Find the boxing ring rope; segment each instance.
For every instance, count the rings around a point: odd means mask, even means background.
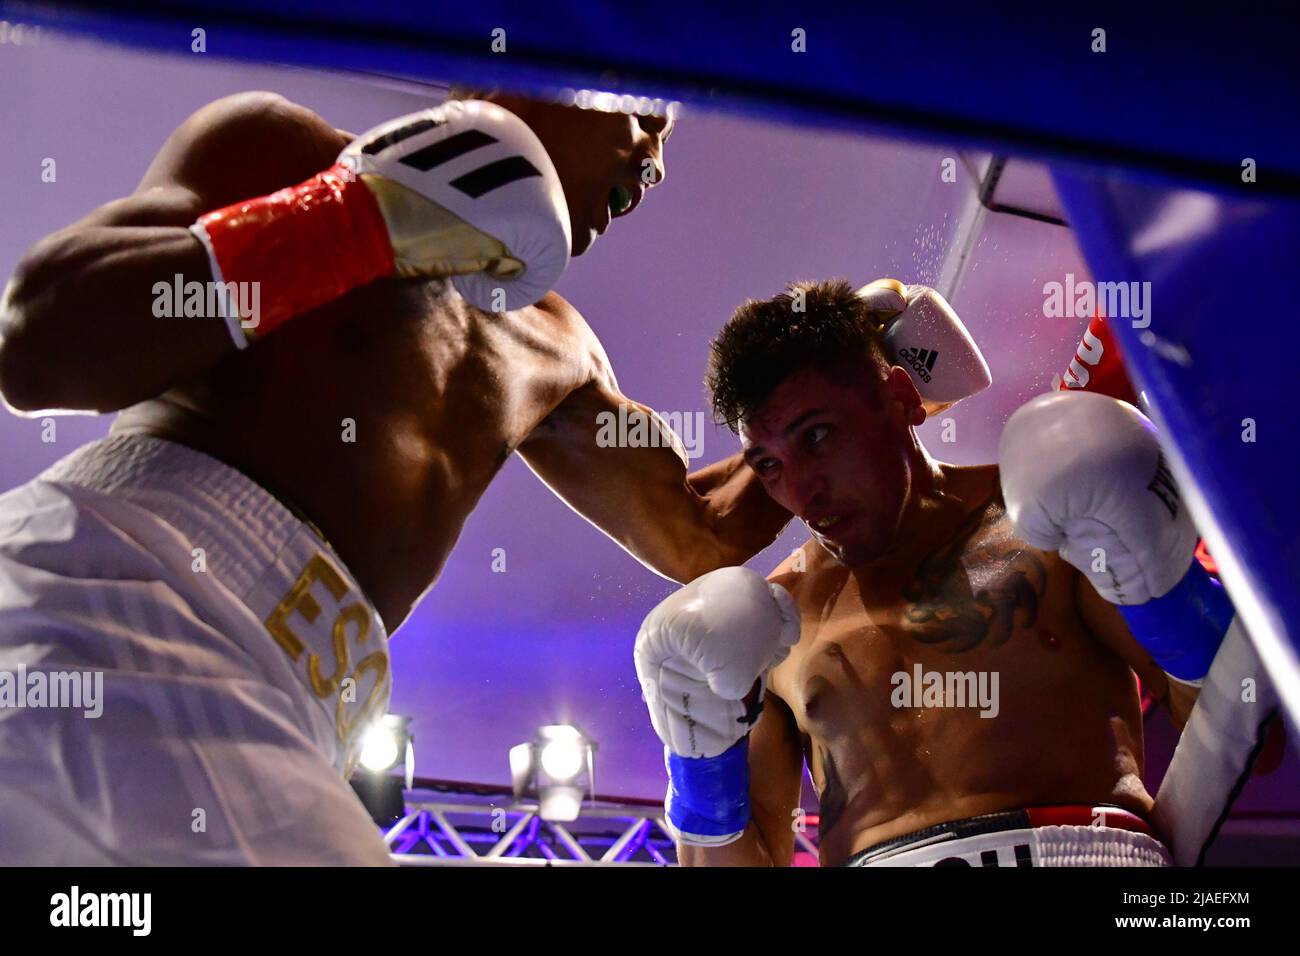
[[[693,5],[687,15],[629,19],[625,5],[599,0],[559,0],[542,6],[491,2],[460,5],[384,0],[358,4],[343,0],[45,0],[0,0],[0,16],[71,34],[190,57],[193,29],[202,28],[210,38],[207,55],[423,81],[509,86],[541,93],[578,85],[718,105],[791,123],[827,125],[1034,156],[1117,166],[1238,191],[1239,143],[1269,144],[1271,174],[1251,194],[1300,197],[1300,144],[1275,118],[1300,113],[1300,73],[1287,32],[1266,11],[1238,7],[1215,18],[1215,49],[1250,49],[1250,57],[1205,56],[1206,27],[1194,18],[1175,18],[1123,4],[1092,3],[1080,14],[1012,0],[993,18],[981,7],[877,4],[792,10],[788,4]],[[862,54],[862,37],[899,38],[898,57],[923,58],[925,69],[881,70]],[[1117,38],[1099,70],[1091,30],[1110,20]],[[804,54],[792,50],[796,28],[808,42]],[[1177,75],[1178,83],[1167,90],[1150,79]],[[1014,69],[986,69],[990,63],[1014,64]]]

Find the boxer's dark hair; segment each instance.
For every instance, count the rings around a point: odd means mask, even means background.
[[[883,379],[890,366],[883,350],[881,326],[845,279],[793,282],[783,291],[769,300],[748,300],[736,310],[713,341],[706,382],[715,419],[737,432],[740,422],[751,415],[788,376],[805,368],[815,368],[840,381],[861,381],[868,371],[877,373],[871,377]]]

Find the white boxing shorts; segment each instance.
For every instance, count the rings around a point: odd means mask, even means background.
[[[349,573],[318,532],[249,478],[210,457],[175,443],[138,435],[118,435],[84,446],[29,483],[0,496],[0,865],[279,865],[386,864],[390,860],[378,829],[346,782],[365,725],[385,712],[391,687],[386,635],[381,621]]]
[[[1171,865],[1169,850],[1152,834],[1148,824],[1135,814],[1117,807],[1080,805],[1033,808],[989,814],[930,827],[872,846],[850,857],[845,866],[897,867],[938,866],[1004,867],[1161,867]]]

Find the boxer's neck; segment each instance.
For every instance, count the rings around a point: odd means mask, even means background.
[[[896,530],[886,547],[874,560],[851,568],[856,573],[888,577],[892,572],[910,570],[922,558],[946,543],[967,520],[972,506],[979,498],[968,479],[971,469],[934,460],[911,430],[911,447],[908,454],[909,483]]]

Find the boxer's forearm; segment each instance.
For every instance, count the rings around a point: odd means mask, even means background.
[[[682,866],[791,866],[796,844],[796,823],[804,818],[799,808],[804,762],[798,726],[788,706],[770,688],[765,695],[763,713],[750,734],[748,752],[750,776],[750,818],[741,837],[731,844],[718,847],[702,847],[678,843],[678,859]]]
[[[155,315],[156,283],[173,284],[176,274],[206,281],[210,271],[202,245],[180,224],[194,218],[193,200],[183,190],[157,191],[111,204],[87,220],[52,235],[36,245],[19,264],[0,301],[0,393],[12,408],[27,413],[49,408],[107,412],[150,398],[204,370],[234,348],[223,318],[160,318]],[[133,224],[175,218],[176,226]]]
[[[1187,722],[1199,696],[1200,688],[1195,686],[1172,679],[1168,679],[1168,693],[1162,702],[1166,707],[1175,726],[1181,730]]]
[[[736,456],[691,476],[670,448],[625,450],[596,460],[586,477],[590,483],[577,490],[551,485],[569,503],[644,564],[672,580],[685,583],[718,568],[743,564],[773,541],[791,517],[768,497]]]
[[[789,519],[788,513],[774,504],[738,455],[690,474],[681,452],[663,435],[650,441],[651,431],[645,428],[634,442],[606,429],[602,422],[627,420],[626,406],[636,414],[649,411],[595,383],[573,392],[517,449],[528,465],[562,499],[649,568],[683,584],[715,568],[741,564],[771,543]]]
[[[685,867],[775,867],[772,856],[755,823],[751,820],[741,838],[730,844],[719,847],[704,847],[677,843],[678,865]]]

